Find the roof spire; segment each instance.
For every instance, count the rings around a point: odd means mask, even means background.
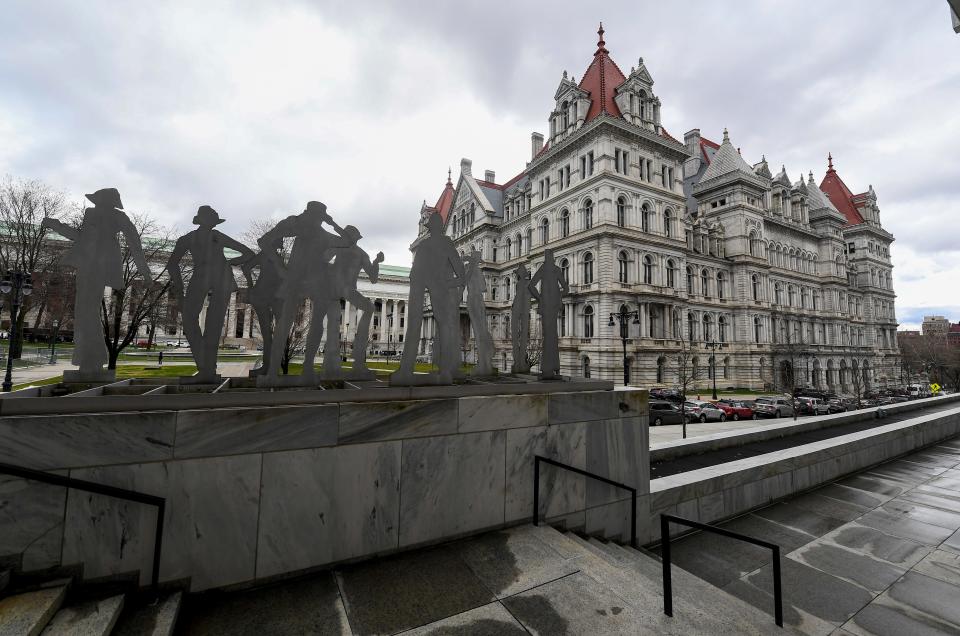
[[[601,20],[597,34],[598,32],[598,49],[603,49],[605,46],[605,42],[603,37],[604,31]]]
[[[725,126],[723,133],[723,142],[728,142],[730,141],[728,131],[726,127]]]
[[[834,169],[832,161],[832,155],[829,151],[828,154],[828,170],[834,170]]]
[[[447,185],[452,185],[452,170],[448,165],[448,176]]]

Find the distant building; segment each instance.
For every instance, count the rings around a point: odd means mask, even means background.
[[[925,336],[946,337],[951,325],[950,321],[945,316],[924,316],[922,327],[922,334]]]
[[[461,254],[480,250],[488,283],[487,302],[489,325],[497,346],[496,363],[501,370],[510,369],[510,305],[517,291],[516,270],[521,263],[533,272],[542,262],[545,248],[552,248],[571,285],[559,324],[562,373],[618,380],[624,376],[619,326],[608,326],[609,315],[623,308],[640,313],[639,324],[629,326],[628,360],[632,384],[651,386],[676,384],[678,352],[689,347],[699,387],[709,386],[715,374],[719,386],[786,389],[793,383],[850,392],[854,373],[880,385],[898,376],[899,360],[889,247],[895,238],[882,227],[875,189],[854,195],[837,173],[831,160],[819,187],[812,176],[790,179],[785,168],[774,175],[765,158],[749,164],[725,130],[720,144],[707,139],[695,127],[678,140],[661,125],[661,101],[652,88],[654,82],[642,58],[625,74],[609,55],[601,32],[597,48],[579,82],[564,71],[550,104],[548,136],[533,133],[526,167],[514,177],[498,183],[493,170],[474,176],[470,159],[462,159],[458,181],[448,180],[436,204],[420,207],[420,234],[429,215],[439,214]],[[428,317],[422,334],[421,351],[428,352],[433,330]],[[705,342],[722,342],[714,361]],[[470,338],[469,320],[463,311],[464,339]]]

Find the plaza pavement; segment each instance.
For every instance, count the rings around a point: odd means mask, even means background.
[[[808,634],[906,635],[960,634],[960,438],[955,438],[724,523],[719,526],[781,545],[785,622]],[[773,605],[771,551],[712,534],[696,533],[672,543],[674,564],[769,612]]]

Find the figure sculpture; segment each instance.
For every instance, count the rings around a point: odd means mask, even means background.
[[[443,223],[439,214],[435,213],[427,218],[428,233],[416,248],[410,275],[410,289],[408,311],[403,350],[399,369],[390,376],[391,385],[410,385],[415,383],[414,368],[423,316],[424,294],[429,290],[433,314],[437,327],[439,340],[436,361],[440,370],[435,378],[424,378],[425,382],[433,381],[443,384],[451,384],[458,367],[459,309],[465,278],[463,262],[451,239],[444,234]]]
[[[144,255],[137,229],[125,213],[118,191],[113,188],[105,188],[85,196],[95,207],[85,209],[80,228],[75,228],[53,218],[44,218],[41,226],[52,230],[74,243],[60,262],[76,268],[76,287],[74,313],[74,336],[75,346],[72,361],[80,368],[76,371],[65,371],[64,381],[110,381],[116,374],[112,371],[105,371],[102,366],[109,361],[101,318],[101,305],[106,287],[119,288],[124,287],[123,270],[123,254],[117,234],[122,233],[139,273],[147,284],[152,283],[152,276]]]
[[[339,318],[340,300],[346,300],[362,312],[352,345],[353,355],[353,369],[350,376],[357,379],[372,376],[366,365],[366,355],[369,338],[369,328],[375,305],[357,290],[357,281],[361,270],[366,272],[372,284],[379,280],[379,266],[384,260],[384,253],[380,251],[372,262],[366,252],[357,244],[362,235],[356,227],[349,225],[343,229],[343,238],[350,244],[344,247],[336,248],[332,273],[333,285],[333,295],[329,298],[330,304],[326,313],[328,322],[335,317]]]
[[[278,223],[258,240],[261,250],[268,249],[279,239],[290,237],[294,239],[280,291],[283,303],[274,332],[279,339],[289,333],[300,305],[305,300],[310,300],[312,307],[311,321],[306,341],[301,379],[303,384],[312,384],[315,380],[314,362],[322,340],[324,316],[328,316],[328,343],[339,342],[339,302],[336,303],[336,320],[332,312],[331,300],[334,296],[330,262],[333,248],[351,247],[350,241],[343,236],[344,232],[330,217],[324,204],[311,200],[301,214],[288,217]],[[340,364],[337,346],[326,346],[324,354],[324,374],[329,377],[340,376]],[[284,347],[274,346],[265,361],[263,374],[268,377],[267,384],[275,381],[274,377],[281,361]],[[330,233],[322,228],[325,223],[331,225],[337,234]]]
[[[286,276],[286,267],[278,251],[284,245],[281,237],[240,266],[248,283],[248,300],[256,314],[263,343],[263,360],[270,360],[273,345],[274,321],[278,319],[282,312],[283,300],[279,293]],[[259,268],[257,279],[253,281],[252,272],[253,268]],[[267,366],[261,366],[256,372],[261,375],[266,372]]]
[[[511,308],[511,334],[513,359],[511,373],[529,373],[530,367],[528,352],[530,329],[530,292],[528,288],[530,281],[530,272],[521,262],[516,271],[517,282],[515,294]]]
[[[559,362],[558,319],[561,312],[563,295],[569,294],[569,285],[562,271],[555,263],[553,249],[544,249],[544,262],[529,282],[527,288],[538,305],[538,312],[541,317],[541,329],[543,344],[540,379],[558,379],[560,368]],[[537,283],[541,284],[538,291]]]
[[[486,283],[482,270],[481,252],[473,249],[468,257],[465,271],[467,295],[467,307],[471,325],[475,337],[477,356],[476,365],[472,372],[474,376],[487,376],[492,374],[493,370],[492,360],[494,353],[494,348],[487,320],[485,300]]]
[[[216,381],[217,352],[230,297],[237,288],[231,265],[243,263],[253,257],[254,253],[240,242],[213,228],[224,221],[213,208],[207,205],[201,205],[192,221],[198,228],[179,238],[169,258],[166,268],[170,276],[171,288],[182,302],[183,329],[198,369],[197,381]],[[193,269],[188,286],[185,291],[180,262],[188,251],[191,255]],[[224,253],[224,247],[239,251],[241,256],[228,261]],[[201,319],[206,302],[207,306],[202,326]]]

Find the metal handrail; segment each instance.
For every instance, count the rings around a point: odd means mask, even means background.
[[[155,506],[157,510],[156,533],[154,546],[151,581],[151,587],[153,591],[157,591],[159,580],[159,573],[162,544],[163,523],[165,512],[165,498],[88,481],[5,463],[0,463],[0,473],[74,489]]]
[[[661,514],[661,555],[663,568],[664,612],[667,616],[673,616],[672,609],[672,588],[669,526],[670,522],[713,533],[726,537],[739,540],[773,550],[773,565],[775,616],[776,625],[783,628],[783,621],[780,546],[766,541],[734,532],[718,527],[690,520],[667,514]]]
[[[631,492],[631,540],[630,545],[635,548],[637,547],[636,521],[637,517],[637,492],[636,488],[561,462],[535,454],[534,471],[533,525],[539,526],[539,498],[540,464],[546,463],[602,482]]]

